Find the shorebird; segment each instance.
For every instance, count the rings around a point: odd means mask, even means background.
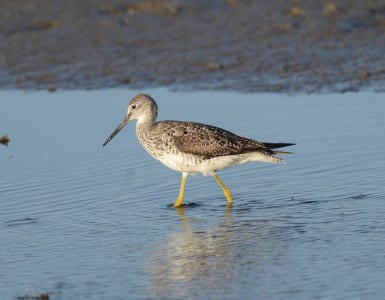
[[[229,131],[214,126],[193,122],[168,120],[164,121],[157,121],[158,107],[154,99],[149,94],[138,94],[129,103],[126,115],[123,120],[105,141],[103,146],[110,142],[117,133],[131,121],[137,119],[136,132],[138,140],[149,154],[161,163],[174,170],[183,173],[178,197],[173,207],[182,207],[186,181],[188,174],[201,173],[205,175],[211,175],[222,189],[230,208],[233,203],[231,192],[217,175],[216,171],[251,161],[257,161],[275,163],[281,163],[285,162],[275,154],[291,154],[293,153],[274,149],[295,145],[291,143],[266,143],[239,136]]]

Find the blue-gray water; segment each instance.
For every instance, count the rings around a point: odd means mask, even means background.
[[[195,204],[178,211],[171,207],[177,196],[181,175],[170,170],[152,159],[137,142],[133,124],[129,125],[105,147],[100,146],[125,115],[127,102],[136,92],[119,90],[83,92],[0,92],[0,136],[7,132],[11,140],[7,148],[0,144],[0,298],[5,300],[48,291],[52,299],[381,299],[385,296],[385,185],[384,158],[385,104],[382,94],[302,95],[295,96],[209,92],[170,92],[161,89],[149,91],[159,103],[159,119],[177,119],[204,122],[223,127],[242,135],[270,142],[293,142],[298,144],[290,148],[297,154],[285,157],[287,165],[251,163],[218,173],[233,194],[235,207],[226,210],[226,199],[212,177],[192,176],[187,181],[185,201]]]

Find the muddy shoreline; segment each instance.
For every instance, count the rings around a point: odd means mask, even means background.
[[[115,87],[137,88],[163,86],[178,89],[220,89],[247,92],[343,92],[369,89],[384,92],[385,70],[385,1],[340,0],[336,1],[289,1],[285,0],[265,1],[201,1],[184,0],[176,1],[155,0],[145,1],[88,0],[51,1],[45,0],[19,1],[3,1],[0,5],[0,88],[35,89],[93,89]]]

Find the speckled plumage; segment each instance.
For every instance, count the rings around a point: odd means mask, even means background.
[[[231,166],[251,161],[260,161],[278,163],[284,162],[274,155],[291,153],[273,149],[294,145],[290,143],[266,143],[239,136],[226,130],[213,126],[199,123],[179,121],[156,121],[158,110],[156,102],[147,94],[139,94],[133,98],[128,106],[127,115],[102,146],[107,144],[121,129],[133,119],[137,119],[136,131],[138,139],[149,154],[170,168],[183,173],[181,188],[178,199],[174,206],[182,206],[185,180],[188,174],[193,173],[211,174],[223,189],[230,207],[232,203],[232,198],[230,192],[219,179],[215,172]]]

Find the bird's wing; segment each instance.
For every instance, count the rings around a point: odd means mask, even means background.
[[[273,154],[263,143],[250,139],[242,137],[223,129],[213,126],[191,122],[169,121],[162,121],[156,125],[163,128],[159,130],[167,133],[167,139],[174,144],[174,146],[183,152],[201,156],[207,159],[214,157],[221,156],[238,154],[256,151],[260,151]]]

